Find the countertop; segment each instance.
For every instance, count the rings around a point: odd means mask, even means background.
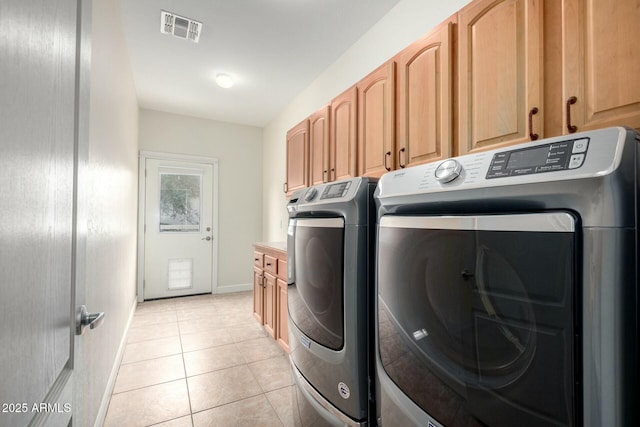
[[[269,248],[280,251],[285,252],[287,251],[287,242],[255,242],[254,245],[266,248]]]

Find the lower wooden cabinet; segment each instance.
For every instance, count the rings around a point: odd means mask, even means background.
[[[264,277],[264,320],[263,324],[266,331],[272,338],[275,338],[276,322],[276,278],[270,274],[265,272]]]
[[[281,243],[255,243],[254,248],[254,284],[253,289],[254,295],[253,314],[257,321],[264,326],[266,332],[279,343],[282,348],[288,352],[288,323],[287,300],[287,265],[285,244]]]
[[[264,300],[263,283],[264,283],[262,270],[254,266],[253,277],[253,314],[257,321],[262,324],[264,323],[263,309],[264,305]]]

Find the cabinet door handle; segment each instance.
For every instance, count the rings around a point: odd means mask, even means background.
[[[384,160],[384,167],[387,171],[391,171],[391,169],[387,164],[387,159],[391,156],[391,152],[389,151],[385,153]]]
[[[283,191],[285,194],[288,190],[288,185],[286,181],[284,184],[283,182]]]
[[[533,115],[536,115],[539,111],[537,107],[533,107],[530,111],[528,116],[529,120],[529,136],[531,141],[536,141],[539,137],[538,133],[533,133]]]
[[[398,153],[399,165],[401,168],[405,168],[406,167],[406,163],[403,164],[402,161],[402,154],[406,152],[406,151],[405,147],[404,147],[400,149]]]
[[[327,177],[328,172],[329,171],[325,170],[323,172],[323,181],[321,182],[325,183],[328,182]]]
[[[567,100],[566,105],[566,115],[567,129],[569,133],[575,133],[577,130],[577,126],[572,125],[571,122],[571,105],[575,104],[577,101],[577,97],[573,96],[572,96]]]
[[[259,261],[259,258],[254,258],[254,261],[257,261],[255,262]]]
[[[271,266],[272,264],[268,262],[267,261],[266,266]]]

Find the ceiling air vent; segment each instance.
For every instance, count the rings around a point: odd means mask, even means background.
[[[172,12],[161,11],[161,32],[165,34],[171,34],[177,37],[198,43],[202,26],[202,23],[171,13]]]

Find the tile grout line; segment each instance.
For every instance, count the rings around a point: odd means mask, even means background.
[[[181,354],[182,364],[183,362],[184,378],[185,382],[187,391],[187,396],[189,404],[189,414],[191,422],[191,426],[194,427],[193,413],[193,409],[192,407],[190,391],[188,379],[186,366],[186,362],[184,356],[184,350],[182,342],[182,336],[180,328],[180,323],[178,320],[178,335],[180,343]],[[177,311],[176,314],[177,317]]]

